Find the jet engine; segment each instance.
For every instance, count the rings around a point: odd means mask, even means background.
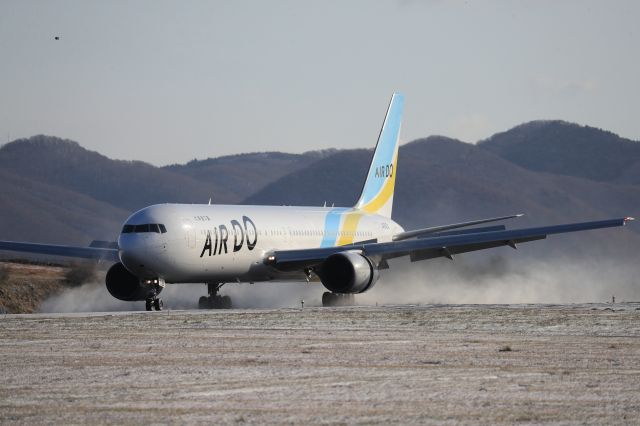
[[[142,281],[130,272],[120,263],[115,263],[108,271],[106,275],[106,286],[110,294],[117,299],[125,301],[142,301],[154,297],[162,291],[163,285],[157,280],[148,280]]]
[[[372,288],[379,277],[378,269],[370,259],[356,252],[341,252],[329,256],[322,264],[319,269],[318,274],[323,285],[330,291],[334,293],[362,293]]]

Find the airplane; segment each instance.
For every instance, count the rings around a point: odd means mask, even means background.
[[[541,227],[507,230],[504,225],[471,227],[523,216],[516,214],[406,231],[391,218],[398,165],[398,149],[404,98],[401,93],[394,93],[390,101],[360,196],[353,207],[315,207],[196,204],[156,204],[135,212],[124,223],[116,245],[97,241],[89,247],[68,246],[7,241],[0,241],[0,249],[114,262],[106,274],[106,286],[111,296],[124,301],[145,301],[146,310],[161,310],[164,302],[158,297],[166,284],[206,283],[208,296],[199,297],[198,306],[203,309],[232,307],[230,298],[219,294],[221,287],[229,282],[320,281],[327,291],[322,296],[323,306],[347,305],[354,303],[354,295],[370,290],[378,280],[380,270],[389,268],[388,260],[408,255],[412,262],[442,257],[452,259],[454,255],[503,246],[515,248],[517,244],[544,239],[549,235],[625,225],[632,217]]]

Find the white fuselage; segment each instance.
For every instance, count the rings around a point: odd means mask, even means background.
[[[118,242],[121,262],[131,272],[141,278],[159,278],[169,283],[215,282],[253,282],[275,280],[301,280],[306,277],[301,272],[284,273],[264,263],[265,255],[275,250],[283,250],[326,247],[372,240],[382,242],[391,241],[393,235],[404,231],[399,225],[390,219],[350,208],[270,206],[213,205],[162,204],[150,206],[135,213],[127,220],[124,227],[128,232],[120,234]],[[150,231],[143,225],[151,225]]]

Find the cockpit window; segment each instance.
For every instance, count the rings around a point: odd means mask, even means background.
[[[134,233],[140,233],[149,232],[149,225],[147,224],[143,224],[141,225],[135,225]]]
[[[128,224],[123,226],[122,232],[123,234],[128,233],[146,233],[150,232],[157,233],[166,233],[167,231],[165,225],[161,224],[150,224],[130,225]]]

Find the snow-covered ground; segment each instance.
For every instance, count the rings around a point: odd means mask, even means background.
[[[633,424],[640,418],[640,303],[557,305],[443,305],[208,311],[129,312],[94,314],[0,315],[0,423],[40,424],[45,423],[293,423],[498,424],[502,423]]]

